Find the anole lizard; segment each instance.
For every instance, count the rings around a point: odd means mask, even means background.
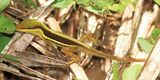
[[[108,58],[119,61],[132,62],[142,62],[146,60],[144,59],[137,59],[125,57],[119,57],[105,53],[101,51],[95,49],[73,38],[61,33],[54,31],[50,29],[44,24],[34,19],[25,19],[25,20],[21,22],[21,23],[17,25],[17,29],[16,30],[21,32],[30,33],[34,35],[38,36],[44,40],[47,41],[51,42],[58,45],[59,46],[63,48],[64,47],[70,48],[78,51],[82,51],[88,54],[96,56],[103,58]]]

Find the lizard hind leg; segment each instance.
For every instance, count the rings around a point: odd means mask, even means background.
[[[61,52],[65,54],[70,57],[72,58],[69,60],[70,61],[66,63],[69,65],[73,63],[78,63],[80,59],[79,58],[78,56],[74,54],[75,50],[75,48],[65,47],[64,46],[61,50]]]
[[[79,42],[80,41],[83,43],[90,44],[88,45],[92,44],[92,46],[98,46],[102,45],[102,42],[98,40],[99,39],[95,37],[94,34],[90,33],[87,33],[83,35],[79,38]]]

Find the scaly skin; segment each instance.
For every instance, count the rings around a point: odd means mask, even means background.
[[[138,59],[123,57],[119,57],[105,53],[101,51],[95,49],[73,38],[61,33],[54,31],[50,29],[45,25],[43,23],[36,21],[38,20],[32,19],[25,19],[24,21],[17,25],[17,29],[16,30],[21,32],[30,33],[34,35],[38,36],[44,40],[47,41],[54,43],[52,44],[57,44],[57,46],[59,46],[63,48],[68,47],[66,48],[71,48],[73,51],[73,49],[76,50],[72,52],[82,51],[88,54],[96,56],[103,58],[108,58],[119,61],[130,62],[142,62],[146,60],[144,59]]]

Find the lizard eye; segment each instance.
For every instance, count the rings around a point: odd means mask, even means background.
[[[27,29],[31,29],[30,25],[29,27],[28,25]]]
[[[7,28],[4,28],[4,30],[7,30]]]

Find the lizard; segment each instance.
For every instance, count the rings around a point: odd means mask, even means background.
[[[119,61],[130,62],[143,62],[146,60],[144,59],[131,58],[127,57],[119,57],[114,55],[108,54],[93,48],[90,46],[81,42],[82,41],[76,40],[76,39],[59,32],[49,29],[46,25],[41,22],[40,22],[35,19],[26,19],[21,22],[21,23],[17,25],[16,30],[20,32],[29,33],[37,36],[46,41],[48,41],[52,43],[57,45],[58,46],[63,48],[61,49],[68,48],[65,50],[71,50],[71,49],[75,50],[74,52],[82,51],[88,54],[103,58],[108,58]]]

